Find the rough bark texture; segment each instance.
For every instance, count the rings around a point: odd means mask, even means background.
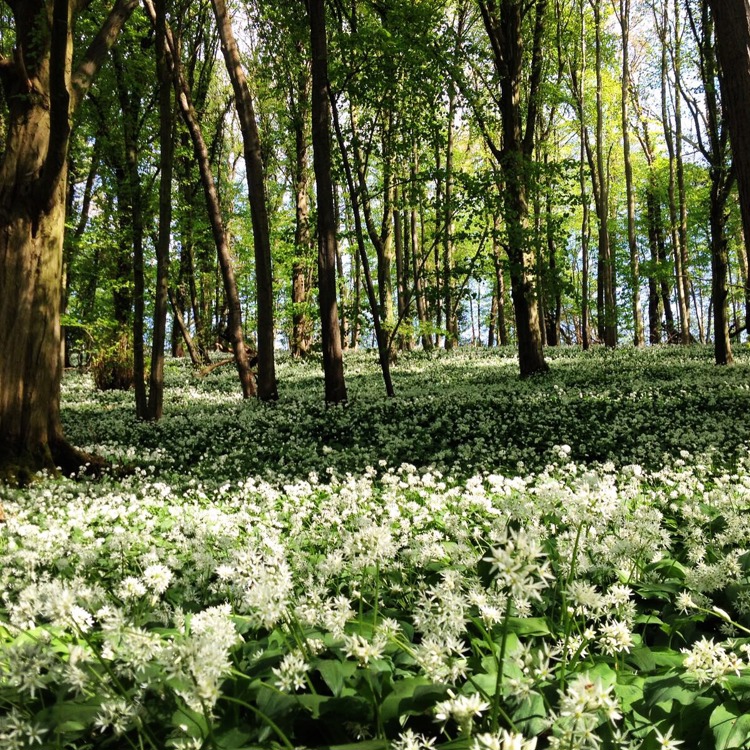
[[[318,277],[326,403],[337,404],[347,400],[336,296],[336,230],[331,173],[330,119],[326,31],[324,0],[309,0],[309,20],[311,36],[312,76],[312,135],[318,209]]]
[[[0,361],[0,476],[21,482],[39,468],[75,471],[90,458],[75,451],[64,441],[59,415],[61,366],[60,317],[67,164],[71,116],[137,2],[118,2],[86,51],[76,72],[71,69],[73,13],[77,3],[55,0],[52,7],[38,0],[12,4],[17,45],[14,60],[0,60],[0,74],[9,108],[8,132],[0,169]]]
[[[480,0],[479,4],[485,28],[491,44],[496,72],[500,82],[500,112],[502,121],[503,149],[491,148],[501,170],[505,190],[503,196],[507,237],[507,252],[510,263],[511,295],[514,306],[520,373],[524,377],[548,371],[543,353],[543,336],[536,297],[536,285],[533,271],[534,253],[527,236],[529,211],[527,182],[530,177],[530,161],[533,150],[539,107],[539,91],[543,70],[543,40],[547,1],[540,0],[527,4],[514,0],[502,0],[499,4],[491,0]],[[521,85],[526,75],[524,70],[523,19],[533,6],[533,46],[528,75],[528,97],[525,114],[525,130],[522,121]]]
[[[750,0],[709,0],[713,11],[718,54],[721,70],[722,97],[725,103],[726,118],[730,134],[734,164],[739,191],[746,251],[750,251],[750,133],[747,128],[750,121]],[[750,326],[750,303],[746,303],[746,325]],[[750,285],[745,281],[745,298],[750,301]]]

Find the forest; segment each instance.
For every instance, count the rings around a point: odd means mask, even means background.
[[[725,749],[750,747],[750,13],[744,0],[8,0],[0,6],[0,621],[0,749],[258,750],[304,748],[350,750]]]

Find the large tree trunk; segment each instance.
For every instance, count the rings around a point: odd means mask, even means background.
[[[311,36],[312,76],[312,134],[318,210],[318,277],[326,403],[337,404],[347,400],[336,296],[336,229],[331,172],[331,156],[327,45],[324,0],[309,0],[309,20]]]
[[[258,376],[257,383],[258,397],[266,402],[278,399],[275,373],[274,346],[275,337],[273,311],[274,302],[269,223],[259,134],[252,100],[224,0],[212,0],[226,65],[235,95],[235,106],[238,114],[242,136],[253,231],[258,317],[257,345],[258,357]]]
[[[713,12],[723,98],[732,146],[733,159],[739,191],[746,257],[750,255],[750,134],[747,127],[750,122],[750,3],[746,0],[709,0]],[[750,332],[750,284],[746,279],[745,286],[746,314],[746,325]]]
[[[0,375],[0,474],[18,480],[40,468],[76,470],[89,458],[73,450],[64,440],[59,416],[61,367],[60,330],[63,242],[70,119],[137,1],[119,0],[89,46],[76,71],[71,72],[74,2],[55,0],[53,6],[38,0],[13,4],[16,52],[13,60],[0,60],[0,74],[9,108],[8,133],[0,169]]]

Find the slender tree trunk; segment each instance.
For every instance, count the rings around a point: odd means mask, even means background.
[[[327,45],[324,0],[310,0],[308,9],[311,38],[312,70],[312,136],[316,182],[318,218],[318,277],[326,403],[337,404],[347,400],[336,298],[336,232],[331,173],[331,151]]]
[[[199,368],[203,365],[210,365],[210,359],[207,363],[202,356],[191,335],[188,327],[184,319],[182,311],[175,298],[175,296],[168,288],[168,297],[173,310],[176,325],[186,345],[192,363],[194,367]]]
[[[274,303],[270,234],[261,146],[253,102],[224,0],[212,0],[226,66],[232,84],[242,136],[253,236],[257,298],[257,349],[258,365],[257,388],[258,397],[264,401],[275,401],[278,397],[275,372],[274,347],[275,338],[273,309]]]
[[[586,30],[584,4],[584,0],[580,1],[581,22],[581,51],[578,104],[580,131],[579,179],[582,211],[581,220],[581,246],[582,262],[581,285],[581,345],[584,352],[590,348],[589,312],[589,255],[590,211],[585,170],[586,154],[586,147],[588,135],[584,114],[585,110],[586,44]]]
[[[640,302],[640,277],[638,249],[636,235],[636,217],[631,154],[629,114],[630,60],[629,44],[630,34],[630,14],[631,4],[630,0],[619,0],[619,17],[621,28],[622,54],[621,103],[621,122],[623,142],[623,155],[626,183],[627,217],[627,229],[630,265],[631,302],[634,325],[634,346],[641,346],[644,342],[642,316]]]
[[[355,226],[355,233],[362,271],[365,278],[365,285],[371,312],[378,350],[381,369],[387,396],[394,397],[394,391],[390,371],[390,345],[388,331],[383,328],[382,314],[387,305],[387,299],[381,294],[380,301],[377,297],[371,272],[364,239],[364,234],[354,178],[339,119],[335,99],[332,98],[330,103],[334,126],[343,163],[353,214]],[[388,274],[390,278],[390,262]],[[390,209],[386,215],[390,216]]]
[[[689,344],[691,339],[690,326],[689,287],[687,280],[686,258],[687,249],[683,244],[687,239],[686,214],[684,210],[684,191],[678,189],[678,175],[683,175],[682,158],[682,106],[679,88],[675,88],[675,129],[672,128],[668,102],[669,94],[669,72],[670,38],[669,3],[663,2],[660,15],[655,8],[654,18],[661,44],[661,107],[665,141],[669,157],[669,177],[668,196],[676,291],[680,323],[680,343]],[[681,43],[678,35],[672,56],[674,63],[674,73],[678,81],[681,69]],[[674,2],[673,7],[678,13],[675,23],[675,35],[681,34],[679,2]]]
[[[411,230],[410,245],[415,299],[423,349],[430,352],[433,348],[433,340],[428,331],[428,321],[424,296],[422,273],[420,258],[420,249],[418,212],[416,206],[412,206],[410,213],[410,226]],[[412,165],[413,177],[415,177],[416,166]]]
[[[181,113],[190,135],[194,152],[201,174],[201,180],[207,205],[209,219],[220,265],[222,279],[228,307],[228,321],[227,326],[244,398],[256,396],[256,389],[243,334],[241,304],[229,244],[228,235],[225,228],[219,199],[211,168],[208,150],[192,103],[188,83],[183,74],[179,58],[176,52],[177,46],[169,27],[167,33],[168,61]],[[144,0],[152,22],[156,23],[156,15],[152,0]]]
[[[308,142],[307,144],[310,86],[309,70],[305,69],[298,76],[297,96],[292,95],[291,99],[296,99],[296,105],[293,109],[293,122],[295,141],[295,148],[293,166],[293,179],[295,199],[295,250],[292,273],[292,301],[293,305],[291,351],[293,358],[307,358],[311,347],[312,322],[307,311],[310,293],[309,283],[310,273],[311,242],[308,191]]]
[[[494,288],[494,294],[496,302],[496,325],[498,342],[502,346],[508,346],[508,336],[506,320],[506,312],[505,299],[506,295],[505,282],[505,273],[501,257],[500,232],[500,217],[498,212],[493,215],[493,233],[492,237],[493,251],[493,264],[495,273]]]
[[[443,278],[443,308],[445,312],[445,326],[446,330],[445,343],[446,350],[458,347],[458,330],[456,310],[456,302],[453,297],[453,179],[454,124],[456,100],[455,88],[449,84],[446,156],[443,211],[443,260],[442,264]]]
[[[138,94],[129,90],[121,57],[118,50],[114,49],[112,55],[116,76],[118,97],[122,114],[122,129],[124,145],[124,173],[122,183],[123,189],[121,194],[122,202],[118,199],[118,210],[122,216],[128,215],[121,240],[124,244],[123,254],[126,258],[132,253],[132,318],[133,382],[135,394],[136,415],[140,419],[146,419],[148,408],[145,378],[145,359],[144,342],[145,324],[144,227],[144,202],[139,167],[138,138],[137,125],[140,119],[141,102]]]
[[[609,179],[605,156],[602,62],[602,43],[601,0],[590,0],[594,11],[595,33],[595,60],[597,87],[596,94],[596,168],[599,186],[597,204],[599,259],[598,277],[600,282],[598,295],[600,322],[600,336],[607,347],[614,348],[617,343],[617,324],[615,266],[609,228]]]
[[[167,15],[167,0],[156,0],[156,40],[157,74],[159,82],[160,154],[159,222],[159,229],[156,245],[157,264],[152,347],[147,415],[150,420],[160,420],[163,412],[165,343],[167,319],[169,255],[172,224],[172,177],[174,120],[171,92],[171,80],[167,59],[166,21]]]

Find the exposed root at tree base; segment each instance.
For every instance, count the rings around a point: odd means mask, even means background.
[[[106,471],[111,468],[111,464],[99,456],[87,453],[74,447],[65,440],[57,440],[49,446],[54,465],[66,476],[83,474],[89,476],[99,477]]]
[[[0,445],[0,483],[18,487],[26,487],[36,479],[39,473],[44,471],[53,476],[75,476],[84,475],[98,477],[111,468],[109,463],[102,458],[79,450],[63,439],[58,439],[47,444],[43,444],[34,449],[5,444]]]

